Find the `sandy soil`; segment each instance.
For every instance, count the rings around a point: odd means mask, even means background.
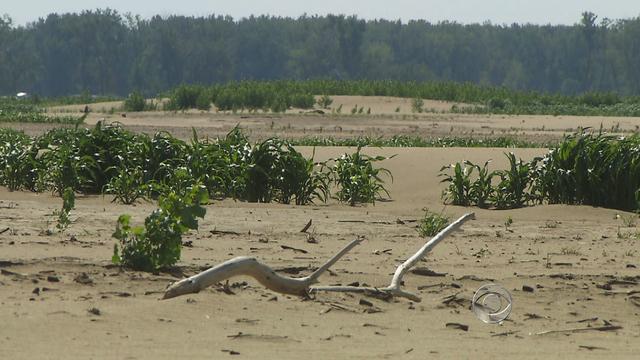
[[[164,287],[173,280],[235,256],[252,254],[273,267],[306,274],[359,234],[368,239],[333,267],[334,274],[321,277],[322,284],[365,283],[374,286],[387,285],[396,265],[415,252],[425,241],[416,234],[414,221],[422,216],[422,209],[443,210],[438,172],[441,165],[466,159],[478,162],[492,158],[496,167],[506,166],[502,149],[369,149],[370,154],[398,155],[383,164],[394,173],[394,182],[388,185],[392,199],[369,206],[350,207],[334,202],[302,207],[217,200],[208,206],[200,231],[188,235],[179,268],[173,273],[149,274],[123,270],[109,264],[114,240],[110,237],[119,213],[130,213],[138,223],[155,207],[150,202],[125,207],[100,196],[79,197],[72,215],[73,223],[65,233],[46,234],[55,225],[51,212],[62,205],[60,199],[44,194],[0,191],[0,348],[5,359],[63,358],[68,359],[106,358],[131,359],[195,358],[219,359],[228,357],[269,359],[382,358],[424,359],[435,358],[635,358],[640,350],[640,308],[629,292],[640,290],[638,228],[625,226],[614,210],[575,206],[539,206],[509,211],[492,211],[447,206],[443,212],[453,217],[475,210],[477,218],[437,247],[421,265],[444,275],[437,278],[407,274],[404,287],[419,294],[424,301],[415,304],[402,299],[388,302],[362,296],[319,293],[312,301],[271,293],[249,278],[231,279],[232,296],[212,287],[200,293],[164,301],[157,301]],[[470,312],[470,300],[478,287],[494,281],[511,291],[514,301],[513,314],[500,325],[483,324]],[[542,331],[597,327],[608,323],[623,327],[616,331],[563,332],[535,335]],[[321,160],[349,150],[344,148],[318,148],[315,157]],[[309,243],[299,231],[311,218],[317,244]],[[545,153],[541,149],[515,149],[516,155],[526,159]],[[468,332],[447,327],[447,322],[469,325]],[[282,245],[303,249],[306,253],[281,249]],[[213,230],[233,231],[239,234],[213,234]],[[507,230],[503,224],[509,216],[514,222]],[[128,117],[124,120],[141,122],[143,118]],[[530,286],[534,292],[523,291],[523,286]]]
[[[387,137],[397,134],[420,136],[429,138],[451,136],[459,136],[480,138],[506,136],[517,136],[524,139],[541,143],[559,140],[566,134],[575,132],[579,128],[603,129],[610,132],[624,134],[637,132],[640,127],[640,118],[549,116],[466,115],[447,112],[455,103],[425,100],[425,108],[437,111],[418,114],[411,113],[410,99],[387,97],[335,96],[330,110],[324,110],[325,114],[314,114],[301,110],[289,110],[286,114],[242,113],[237,114],[193,111],[173,113],[161,112],[129,113],[117,112],[109,115],[108,109],[121,107],[119,102],[94,104],[89,105],[92,111],[86,124],[94,124],[98,121],[118,121],[131,130],[150,133],[163,129],[169,129],[175,136],[186,139],[192,136],[192,126],[203,136],[215,137],[224,135],[236,125],[241,125],[255,140],[275,136],[297,138],[311,136],[346,138],[362,136]],[[38,134],[52,127],[39,124],[5,125],[24,129],[28,134]],[[49,109],[53,112],[79,112],[85,106],[76,105]],[[371,110],[371,114],[350,115],[350,109],[356,106]],[[343,109],[341,115],[334,112],[340,105]],[[401,108],[397,114],[395,108]]]

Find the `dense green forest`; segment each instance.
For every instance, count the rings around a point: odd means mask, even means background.
[[[183,83],[211,84],[237,80],[293,79],[350,79],[472,82],[483,85],[503,86],[514,89],[571,94],[593,91],[611,91],[626,95],[640,95],[640,18],[617,20],[600,19],[592,13],[577,14],[575,26],[508,25],[479,24],[465,25],[446,22],[435,24],[423,21],[402,22],[383,20],[365,21],[352,16],[303,16],[296,19],[264,16],[237,20],[225,16],[191,17],[175,16],[144,19],[107,9],[71,14],[53,14],[24,26],[15,26],[8,16],[0,17],[0,94],[9,95],[22,90],[48,97],[86,93],[124,96],[136,89],[154,95]]]

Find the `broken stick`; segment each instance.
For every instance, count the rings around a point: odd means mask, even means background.
[[[467,221],[475,218],[475,213],[467,213],[452,223],[431,239],[412,256],[403,263],[398,266],[394,274],[389,286],[383,288],[367,287],[335,286],[312,287],[311,291],[326,291],[341,292],[370,293],[374,294],[385,293],[409,299],[416,302],[420,302],[421,298],[414,294],[403,290],[400,287],[403,276],[425,256],[431,250],[450,234],[458,229]]]

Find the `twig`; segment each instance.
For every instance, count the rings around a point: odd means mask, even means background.
[[[619,330],[623,328],[622,326],[608,325],[603,326],[595,327],[576,328],[557,330],[550,330],[536,333],[535,335],[543,335],[557,333],[571,333],[589,331],[615,331]]]
[[[295,252],[299,252],[305,254],[306,254],[309,252],[303,249],[300,249],[292,247],[285,245],[281,245],[280,247],[285,250],[293,250]]]
[[[512,331],[508,331],[495,334],[492,334],[491,337],[506,336],[515,334],[521,332],[518,330],[514,330]]]
[[[210,230],[210,233],[214,235],[233,235],[237,236],[241,235],[241,234],[235,231],[229,231],[221,230],[213,229],[215,230]]]
[[[303,228],[300,232],[303,233],[307,232],[307,230],[311,227],[312,223],[312,219],[309,220],[309,221]]]

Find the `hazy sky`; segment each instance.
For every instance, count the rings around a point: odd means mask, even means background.
[[[0,7],[0,14],[6,13],[13,19],[15,24],[23,25],[51,13],[78,12],[85,9],[111,8],[123,13],[128,12],[141,15],[146,18],[158,14],[163,16],[172,14],[201,16],[210,14],[229,15],[238,18],[261,14],[296,17],[304,13],[309,15],[330,13],[335,14],[357,15],[361,18],[370,19],[378,18],[407,20],[416,19],[425,19],[432,22],[446,20],[467,23],[490,21],[496,24],[526,23],[545,24],[573,24],[578,22],[583,11],[595,12],[600,18],[607,17],[613,19],[636,17],[640,16],[640,0],[365,0],[230,0],[226,1],[184,0],[57,0],[3,0],[4,6]]]

